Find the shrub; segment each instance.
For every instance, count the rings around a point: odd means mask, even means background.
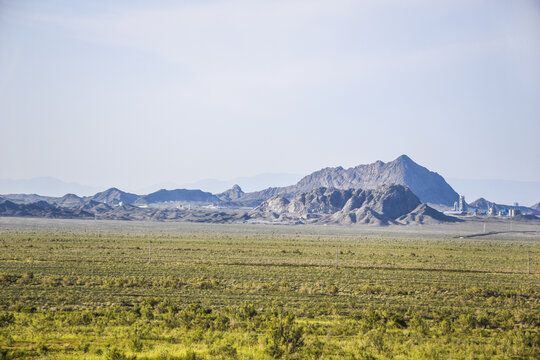
[[[268,326],[267,345],[266,352],[273,358],[279,358],[285,355],[294,354],[298,352],[304,345],[304,337],[303,339],[304,328],[296,323],[294,315],[282,312],[279,312],[270,318],[267,325]]]
[[[48,353],[49,352],[49,348],[44,344],[40,344],[37,349],[37,350],[40,355],[44,355]]]
[[[8,350],[4,349],[0,349],[0,360],[9,360],[13,358],[11,354]]]
[[[14,323],[15,321],[15,316],[12,314],[10,313],[0,314],[0,327],[6,327],[9,325]]]
[[[106,359],[109,360],[135,360],[136,358],[136,356],[128,356],[119,350],[115,348],[111,349],[110,348],[106,355]]]
[[[6,274],[0,274],[0,284],[2,284],[7,285],[15,283],[19,278],[20,277],[16,275]]]
[[[235,359],[238,357],[237,350],[232,344],[224,344],[211,349],[210,354],[214,356],[216,356],[221,359]]]
[[[138,337],[134,337],[136,338],[131,339],[130,345],[131,349],[135,352],[141,352],[143,349],[144,345],[140,338]]]

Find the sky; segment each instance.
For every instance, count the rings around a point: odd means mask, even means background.
[[[418,163],[449,178],[539,181],[540,91],[540,1],[457,0],[384,0],[378,1],[318,0],[80,1],[54,0],[48,1],[0,0],[0,178],[23,179],[46,176],[89,185],[134,189],[165,182],[184,183],[210,178],[228,179],[265,173],[306,174],[327,166],[349,167],[381,160],[387,162],[405,153]]]

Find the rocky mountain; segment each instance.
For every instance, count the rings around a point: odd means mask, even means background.
[[[275,195],[262,203],[249,214],[251,217],[272,220],[317,223],[344,224],[379,224],[377,225],[446,222],[459,221],[455,218],[449,217],[420,202],[417,196],[407,187],[400,185],[384,185],[375,189],[341,189],[321,187],[299,195],[290,200],[280,195]]]
[[[219,198],[212,194],[208,192],[204,192],[200,190],[189,190],[185,189],[167,190],[163,189],[147,195],[142,196],[134,202],[128,202],[140,205],[164,202],[199,202],[203,203],[220,202]]]
[[[245,194],[242,190],[239,185],[236,184],[232,186],[232,188],[221,193],[216,195],[221,201],[227,201],[225,202],[231,201],[235,201],[239,199]]]
[[[445,180],[442,176],[417,164],[406,155],[402,155],[393,161],[386,163],[379,161],[366,165],[361,165],[347,169],[341,167],[321,169],[303,178],[295,185],[284,187],[270,188],[257,192],[246,194],[239,199],[245,202],[254,202],[268,199],[273,196],[280,195],[290,199],[295,196],[322,187],[329,187],[339,189],[375,189],[382,185],[395,184],[403,185],[409,188],[422,202],[450,206],[460,197]]]
[[[114,187],[98,193],[96,193],[91,199],[98,202],[115,205],[120,203],[120,202],[129,204],[134,202],[141,196],[134,194],[125,192]]]

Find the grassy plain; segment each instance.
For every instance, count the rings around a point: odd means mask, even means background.
[[[382,228],[360,227],[230,225],[206,225],[170,223],[26,219],[0,218],[0,358],[141,359],[262,359],[274,358],[341,359],[489,359],[536,359],[540,357],[540,226],[496,221],[488,224],[490,235],[465,238],[483,232],[483,222],[469,222],[459,225]],[[150,242],[152,259],[148,263]],[[527,274],[527,257],[531,273]]]

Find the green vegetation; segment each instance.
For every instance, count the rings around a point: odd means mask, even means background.
[[[0,225],[0,359],[25,358],[118,359],[430,359],[536,359],[540,357],[540,305],[538,265],[540,254],[539,229],[527,228],[527,233],[511,233],[471,239],[459,239],[460,227],[453,227],[444,232],[420,226],[414,230],[361,228],[199,225],[156,223],[35,220],[1,220]],[[531,275],[527,274],[527,253],[530,257]],[[148,264],[148,248],[151,240],[152,260]]]

